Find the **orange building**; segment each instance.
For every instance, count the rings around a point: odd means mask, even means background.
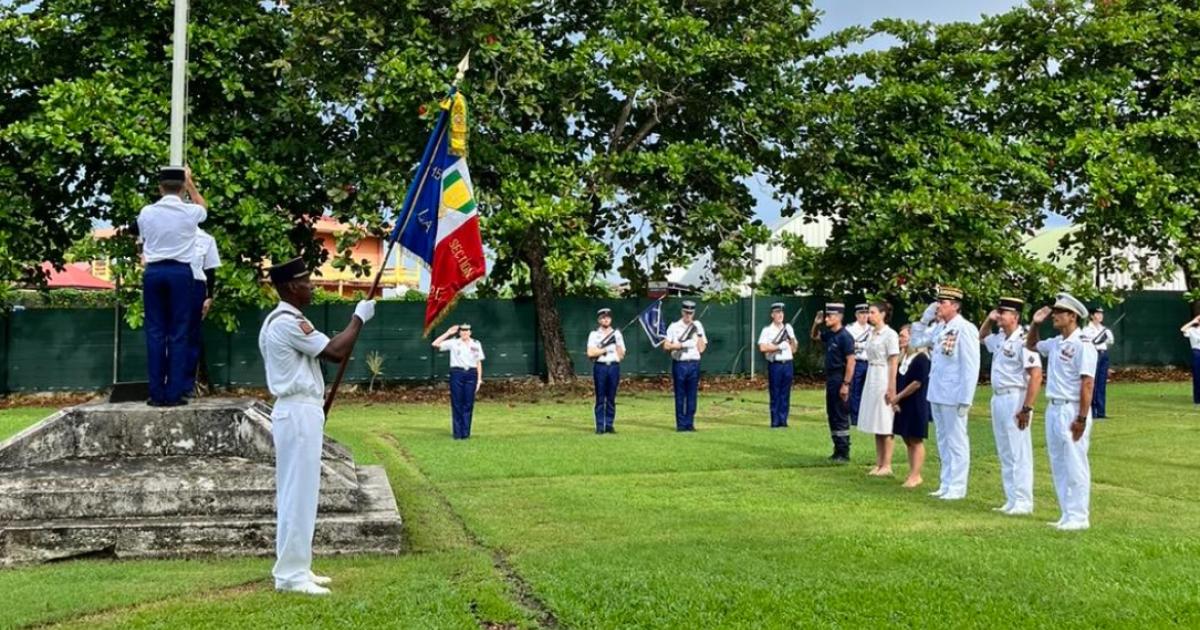
[[[329,258],[312,276],[313,284],[319,288],[349,297],[358,292],[366,293],[383,261],[387,243],[379,237],[367,236],[355,244],[350,251],[354,261],[368,260],[373,275],[356,278],[352,270],[338,270],[331,264],[336,252],[336,236],[349,228],[331,217],[323,216],[314,223],[315,236],[327,253]],[[418,267],[404,265],[397,246],[384,267],[384,273],[375,297],[381,297],[386,288],[402,293],[410,289],[419,289],[420,271]],[[107,261],[91,261],[91,271],[93,275],[106,281],[112,279]],[[98,228],[93,231],[93,238],[102,239],[111,237],[115,231],[111,228]],[[231,261],[236,258],[221,251],[222,259]]]

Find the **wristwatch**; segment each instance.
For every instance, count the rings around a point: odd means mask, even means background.
[[[849,381],[843,381],[842,386],[848,386],[852,383]]]
[[[1074,422],[1078,422],[1086,424],[1087,420],[1087,416],[1077,416],[1077,417]]]
[[[1021,412],[1024,413],[1032,412],[1033,411],[1033,407],[1029,406],[1024,406],[1021,408]]]

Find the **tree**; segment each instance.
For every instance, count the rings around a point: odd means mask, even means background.
[[[154,198],[156,169],[167,160],[172,2],[161,0],[148,3],[113,0],[41,0],[21,10],[8,3],[0,7],[0,145],[0,282],[43,280],[37,270],[41,260],[61,264],[68,249],[99,220],[119,227],[132,225],[140,207]],[[199,1],[192,5],[187,158],[212,209],[204,227],[214,235],[227,263],[218,270],[222,295],[217,312],[232,327],[232,307],[266,300],[257,266],[265,259],[281,259],[299,252],[315,263],[324,257],[309,228],[312,220],[333,203],[320,168],[331,146],[338,142],[337,130],[324,123],[319,103],[310,98],[306,85],[280,70],[290,43],[288,13],[275,5],[248,0]],[[133,234],[126,230],[104,245],[109,255],[129,262],[135,259]],[[140,285],[137,264],[116,265],[127,288]]]
[[[294,70],[320,78],[318,94],[355,129],[331,168],[356,175],[363,181],[355,209],[367,217],[401,198],[422,141],[432,115],[449,70],[465,50],[472,49],[473,67],[464,86],[472,105],[471,169],[482,207],[484,239],[495,259],[490,285],[521,279],[534,299],[551,382],[574,378],[554,299],[616,268],[637,288],[702,254],[711,254],[716,271],[735,278],[747,268],[746,251],[766,233],[752,218],[753,201],[743,179],[755,171],[765,122],[782,105],[774,95],[781,71],[817,45],[805,40],[816,19],[807,2],[710,0],[683,4],[656,0],[580,3],[520,0],[501,0],[485,3],[454,3],[438,8],[369,1],[331,7],[327,3],[293,2],[304,49],[319,41],[322,54],[294,60]],[[656,258],[648,268],[640,262],[651,251]],[[613,245],[622,246],[622,259],[614,259]]]

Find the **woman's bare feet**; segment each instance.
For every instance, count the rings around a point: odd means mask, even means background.
[[[918,487],[923,483],[923,479],[919,476],[915,477],[911,477],[907,478],[902,487],[907,488],[914,488]]]

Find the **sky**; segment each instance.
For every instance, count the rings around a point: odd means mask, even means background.
[[[881,18],[897,18],[940,23],[960,21],[978,21],[984,15],[994,15],[1023,4],[1023,0],[814,0],[813,6],[822,13],[819,24],[812,35],[821,36],[855,25],[866,26]],[[771,191],[759,177],[749,185],[756,198],[756,216],[764,221],[767,226],[776,226],[780,221],[781,203],[772,198]],[[888,46],[888,41],[869,41],[867,48]]]

